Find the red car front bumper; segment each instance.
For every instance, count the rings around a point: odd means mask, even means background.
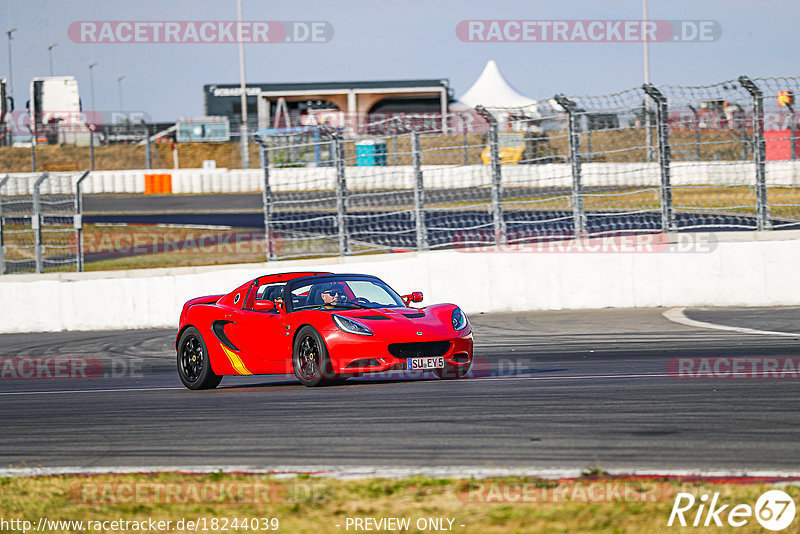
[[[390,343],[385,339],[376,339],[369,336],[360,336],[339,331],[329,332],[325,339],[334,372],[345,374],[356,373],[372,373],[396,370],[406,370],[407,358],[414,357],[442,356],[448,366],[463,367],[471,365],[473,350],[473,338],[471,329],[465,334],[447,339],[402,339],[394,340]]]

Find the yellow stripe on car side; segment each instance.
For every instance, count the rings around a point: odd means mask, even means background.
[[[241,375],[252,375],[253,373],[248,370],[243,363],[238,355],[228,349],[224,345],[220,345],[223,351],[229,360],[233,368]]]

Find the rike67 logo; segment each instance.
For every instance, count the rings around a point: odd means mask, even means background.
[[[706,494],[701,495],[698,499],[692,494],[682,492],[677,494],[667,525],[670,527],[677,522],[680,526],[706,527],[713,526],[723,527],[725,522],[732,527],[741,527],[748,524],[754,517],[763,528],[773,531],[780,531],[786,529],[792,522],[795,516],[795,504],[791,496],[780,490],[768,490],[760,496],[753,507],[748,504],[738,504],[733,506],[720,503],[720,494],[716,491],[711,498]]]

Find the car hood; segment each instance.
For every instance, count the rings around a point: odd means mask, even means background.
[[[440,304],[423,308],[388,308],[345,310],[338,310],[333,313],[359,321],[366,326],[376,335],[408,336],[410,340],[420,332],[426,336],[448,338],[458,334],[453,330],[451,321],[452,311],[457,307],[452,304]]]

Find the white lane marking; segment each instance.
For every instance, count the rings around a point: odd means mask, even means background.
[[[477,381],[532,380],[570,380],[593,379],[620,378],[678,377],[678,374],[660,373],[646,374],[608,375],[581,375],[549,376],[479,377],[467,378],[461,381],[417,380],[409,380],[409,382],[458,383]],[[119,392],[142,391],[181,390],[187,389],[182,387],[154,387],[150,388],[136,388],[102,389],[68,390],[42,391],[0,392],[0,396],[22,395],[80,394],[87,393],[114,393]],[[358,387],[358,383],[352,383],[345,386]],[[364,380],[360,384],[368,384],[374,381]],[[237,388],[220,388],[220,390],[233,390]],[[741,374],[750,376],[745,372]]]
[[[151,387],[147,388],[130,388],[108,389],[94,389],[74,390],[32,391],[8,392],[0,392],[0,396],[21,395],[34,395],[57,394],[103,393],[112,392],[145,391],[178,390],[187,389],[182,387]]]
[[[723,325],[719,324],[694,320],[687,317],[684,312],[685,307],[676,307],[665,311],[662,315],[669,320],[683,325],[700,328],[730,331],[748,334],[769,335],[788,337],[800,337],[800,333],[794,333],[770,331]]]
[[[571,380],[592,379],[610,379],[663,378],[703,380],[718,378],[713,376],[694,377],[688,376],[680,372],[674,373],[655,373],[633,374],[611,375],[577,375],[555,376],[528,376],[506,377],[481,377],[467,378],[460,381],[456,380],[444,381],[451,383],[460,383],[478,381],[500,381],[523,380],[554,380],[567,379]],[[726,379],[739,377],[746,378],[774,378],[772,371],[762,371],[760,372],[732,372],[728,375],[724,375]]]
[[[229,473],[268,474],[278,478],[293,478],[300,474],[310,474],[315,477],[341,479],[390,478],[405,478],[419,475],[440,478],[481,478],[511,476],[528,476],[547,479],[576,478],[581,477],[582,469],[572,467],[557,467],[547,468],[526,466],[516,467],[452,466],[414,466],[392,467],[369,465],[355,466],[285,465],[266,466],[238,465],[210,465],[195,466],[176,465],[172,466],[110,467],[66,467],[0,468],[0,477],[18,477],[72,475],[131,474],[143,474],[165,472],[175,472],[191,474],[200,474],[220,472]],[[674,476],[776,478],[800,478],[800,471],[778,470],[752,470],[741,469],[734,471],[716,470],[668,469],[663,470],[639,467],[626,469],[607,469],[611,476]]]
[[[567,379],[571,380],[592,379],[619,378],[634,378],[657,377],[674,377],[678,374],[660,373],[643,373],[641,374],[607,375],[576,375],[554,376],[526,376],[504,377],[475,377],[470,380],[476,380],[505,381],[512,380],[552,380]],[[450,380],[451,383],[456,383],[457,381]]]
[[[526,380],[541,381],[564,380],[636,379],[645,378],[666,378],[687,379],[681,373],[642,373],[640,374],[623,374],[545,376],[468,377],[461,380],[447,380],[443,381],[431,379],[415,380],[403,380],[403,382],[421,382],[459,384],[488,381],[509,381]],[[75,390],[4,392],[0,392],[0,396],[21,395],[33,395],[99,393],[109,393],[139,391],[158,391],[181,390],[187,389],[182,387],[153,387],[148,388],[95,389]],[[754,373],[750,372],[732,372],[725,378],[732,378],[740,376],[746,378],[754,378],[760,375],[767,377],[771,372]],[[363,380],[357,383],[346,384],[341,387],[359,387],[359,384],[379,384],[383,381]],[[238,387],[220,388],[219,391],[236,391]],[[247,388],[260,388],[257,384]]]

